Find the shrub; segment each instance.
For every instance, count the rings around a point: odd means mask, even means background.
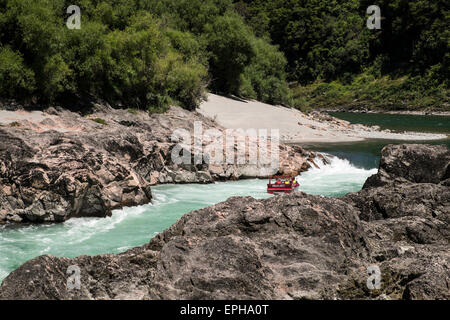
[[[271,45],[262,39],[254,38],[253,43],[255,54],[250,63],[244,70],[240,90],[241,95],[246,97],[255,98],[266,103],[279,104],[291,104],[290,91],[286,81],[286,73],[285,71],[287,62],[284,56],[276,46]]]
[[[98,118],[94,118],[96,119],[89,119],[95,122],[103,125],[107,125],[107,123],[104,119]]]
[[[226,94],[236,94],[273,103],[286,103],[288,98],[284,72],[286,61],[281,53],[267,41],[256,38],[253,31],[235,11],[232,0],[130,0],[99,1],[79,0],[77,4],[82,8],[82,24],[80,30],[70,30],[65,27],[66,9],[71,3],[66,0],[0,0],[0,96],[13,98],[32,97],[41,103],[58,103],[69,105],[78,100],[85,101],[99,99],[108,101],[112,106],[149,110],[159,112],[166,110],[170,104],[177,103],[192,111],[202,100],[206,86],[210,83],[210,89]]]
[[[24,64],[21,56],[8,47],[0,47],[0,95],[3,97],[8,97],[10,98],[17,97],[21,98],[29,95],[35,90],[35,80],[33,71],[27,68]]]

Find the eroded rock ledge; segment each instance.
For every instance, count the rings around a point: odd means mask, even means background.
[[[170,139],[176,128],[192,132],[195,121],[201,122],[204,130],[212,129],[225,130],[214,122],[195,112],[190,112],[174,106],[167,113],[150,115],[144,112],[132,110],[118,110],[98,105],[94,113],[85,116],[57,108],[50,108],[38,115],[28,114],[26,119],[0,126],[0,223],[16,222],[61,222],[73,217],[103,217],[111,214],[114,209],[145,204],[151,201],[151,185],[166,183],[209,183],[219,180],[234,180],[242,178],[261,177],[276,173],[294,175],[309,168],[312,154],[299,147],[280,145],[280,163],[278,168],[266,168],[248,163],[237,165],[210,165],[204,161],[200,164],[186,164],[176,165],[171,158],[171,151],[178,142]],[[191,150],[191,158],[199,152],[198,148]]]
[[[450,162],[450,151],[445,147],[410,145],[385,147],[380,172],[368,181],[384,180],[383,185],[367,183],[362,191],[342,198],[329,198],[301,193],[258,200],[248,197],[235,197],[217,205],[188,213],[172,226],[145,245],[117,255],[84,256],[73,259],[44,256],[28,261],[5,279],[0,288],[0,299],[427,299],[449,299],[450,265],[449,239],[450,192],[447,179]],[[81,268],[81,290],[68,291],[66,270],[72,264]],[[381,271],[381,289],[369,290],[365,284],[368,278],[367,266],[377,265]],[[421,177],[407,169],[431,168]]]

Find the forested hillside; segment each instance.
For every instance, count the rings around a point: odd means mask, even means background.
[[[199,103],[206,90],[256,99],[269,103],[289,105],[302,108],[362,105],[386,108],[448,108],[449,62],[449,30],[447,26],[450,16],[448,3],[442,0],[431,1],[381,0],[382,30],[369,30],[366,26],[368,0],[327,1],[323,0],[116,0],[32,0],[0,0],[0,97],[38,104],[70,104],[81,99],[93,100],[102,99],[115,106],[163,111],[172,102],[193,110]],[[81,8],[81,29],[69,29],[66,25],[68,7],[74,3]]]
[[[355,106],[369,106],[395,109],[431,107],[437,109],[450,109],[448,91],[450,72],[450,30],[447,25],[450,20],[450,6],[447,0],[429,0],[381,0],[377,1],[361,0],[249,0],[236,2],[236,9],[253,28],[258,36],[270,37],[280,48],[288,59],[288,79],[299,84],[294,89],[295,105],[300,107]],[[375,3],[381,10],[381,30],[369,30],[366,26],[367,8]]]

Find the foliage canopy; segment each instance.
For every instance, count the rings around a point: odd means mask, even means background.
[[[368,0],[112,0],[78,0],[77,4],[81,9],[82,25],[80,30],[69,30],[66,26],[66,8],[73,3],[67,0],[0,0],[0,97],[51,103],[69,101],[83,97],[106,100],[113,106],[162,111],[170,104],[177,103],[188,109],[193,109],[200,103],[206,88],[218,93],[233,94],[275,104],[295,105],[288,81],[302,86],[333,82],[351,86],[369,73],[379,79],[386,77],[394,80],[409,75],[418,85],[408,85],[406,90],[422,90],[433,92],[432,87],[448,88],[450,32],[447,25],[450,15],[448,4],[443,0],[430,1],[378,0],[382,13],[382,30],[370,30],[366,28],[366,8],[373,3]],[[293,90],[294,98],[303,90]]]

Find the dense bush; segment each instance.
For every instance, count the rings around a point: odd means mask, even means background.
[[[35,90],[35,82],[34,73],[24,65],[22,57],[17,53],[13,51],[8,47],[0,48],[0,92],[7,97],[11,97],[28,95]]]
[[[381,0],[374,3],[370,0],[314,0],[235,0],[235,8],[256,31],[260,35],[269,35],[285,54],[288,60],[290,79],[305,84],[317,81],[329,81],[337,79],[351,83],[351,76],[361,73],[364,68],[369,66],[382,56],[382,70],[384,74],[398,75],[410,73],[414,75],[425,75],[429,67],[436,66],[436,74],[440,75],[442,81],[449,78],[449,60],[450,56],[448,46],[450,35],[448,24],[449,14],[448,1],[442,0],[431,1],[425,0],[410,1],[406,0]],[[381,30],[367,30],[366,25],[366,9],[373,4],[380,6],[382,18]]]
[[[435,78],[432,71],[426,76],[408,76],[398,77],[394,79],[389,76],[375,77],[370,69],[355,77],[353,81],[348,84],[344,84],[339,81],[326,82],[318,82],[303,86],[299,86],[293,89],[294,106],[304,111],[308,111],[314,108],[331,109],[367,109],[382,110],[386,109],[403,111],[408,110],[429,110],[448,111],[450,108],[448,101],[450,101],[450,91],[446,85]]]
[[[304,84],[316,81],[317,79],[328,80],[336,79],[347,73],[360,73],[362,65],[368,57],[368,31],[365,27],[364,13],[359,13],[359,0],[332,1],[328,0],[275,0],[271,1],[259,0],[242,1],[235,3],[238,10],[260,35],[269,35],[285,54],[288,60],[289,72],[289,78]]]
[[[221,17],[233,11],[233,5],[232,0],[143,0],[142,3],[144,9],[154,12],[159,16],[164,17],[169,25],[179,30],[192,32],[197,35],[204,33],[206,26],[214,23],[218,17]]]
[[[155,9],[159,15],[168,17],[172,27],[198,35],[197,39],[204,51],[203,57],[209,67],[209,88],[215,92],[236,94],[242,97],[258,99],[265,102],[289,104],[290,93],[286,80],[286,59],[277,47],[270,45],[270,39],[257,38],[254,31],[246,25],[241,17],[237,15],[230,0],[165,0],[156,2],[162,4]],[[196,53],[196,46],[190,45],[189,37],[185,41],[187,48],[183,49],[178,45],[174,45],[184,52],[190,53],[193,49]],[[181,39],[180,35],[175,39]]]
[[[284,53],[288,61],[288,79],[299,84],[293,88],[294,105],[302,108],[339,106],[340,107],[360,105],[384,108],[426,108],[431,107],[448,110],[448,91],[450,75],[450,56],[449,47],[450,31],[448,27],[449,9],[446,0],[429,1],[425,0],[412,1],[404,0],[381,0],[376,3],[370,0],[345,0],[341,1],[317,0],[235,0],[235,8],[253,28],[258,36],[271,37]],[[366,25],[366,9],[375,3],[381,7],[381,30],[367,30]],[[248,80],[243,82],[243,90],[257,96]]]
[[[372,35],[370,43],[370,61],[374,60],[380,55],[384,56],[383,67],[385,73],[398,74],[410,73],[414,75],[426,75],[430,67],[437,66],[436,73],[442,80],[450,78],[449,51],[450,31],[448,27],[448,23],[450,16],[448,1],[444,0],[436,0],[432,1],[424,0],[409,1],[405,0],[381,0],[376,3],[380,6],[383,18],[381,29]],[[369,0],[361,0],[361,9],[373,3]]]
[[[134,108],[148,108],[153,111],[163,111],[170,103],[177,103],[188,109],[194,109],[200,102],[209,83],[211,90],[227,94],[240,94],[242,80],[246,76],[257,98],[269,101],[286,101],[281,95],[288,93],[281,88],[286,88],[282,54],[263,40],[257,40],[252,31],[234,11],[232,0],[150,0],[78,1],[82,15],[81,30],[66,29],[66,8],[72,3],[62,0],[8,0],[0,0],[0,43],[2,47],[0,65],[1,76],[0,97],[25,98],[35,96],[43,103],[63,102],[70,97],[86,97],[103,99],[113,105]],[[265,44],[271,51],[261,64],[253,59],[256,53],[259,57],[265,57],[261,49]],[[266,72],[260,68],[270,66]]]
[[[285,71],[287,62],[283,54],[274,46],[261,39],[254,38],[252,43],[255,53],[251,60],[250,64],[244,69],[240,91],[241,95],[253,98],[265,102],[273,104],[291,105],[290,95],[290,91],[286,81],[286,75]]]
[[[220,17],[211,25],[206,25],[206,36],[208,44],[208,51],[210,51],[210,65],[211,73],[214,77],[212,80],[213,89],[223,93],[232,93],[237,94],[240,86],[240,80],[245,68],[249,64],[255,53],[252,44],[252,36],[251,32],[244,24],[242,20],[238,16],[230,15]]]

